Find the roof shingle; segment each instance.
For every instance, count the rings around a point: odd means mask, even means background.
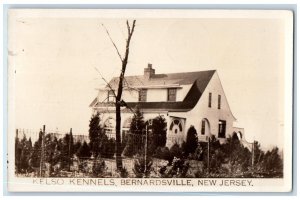
[[[206,79],[206,78],[210,76],[211,74],[215,72],[215,70],[211,70],[207,71],[187,72],[181,73],[177,73],[159,74],[155,74],[149,78],[146,77],[142,75],[138,76],[125,76],[124,85],[129,87],[131,88],[145,86],[167,85],[175,85],[173,84],[186,85],[193,84],[195,80],[199,79],[203,80],[204,83]],[[114,77],[109,83],[110,86],[114,89],[118,87],[119,77]],[[110,88],[107,85],[106,88]]]

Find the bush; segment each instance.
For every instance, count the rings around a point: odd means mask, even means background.
[[[283,161],[280,156],[278,151],[280,150],[276,147],[271,150],[272,151],[267,151],[264,157],[263,165],[264,171],[275,174],[279,174],[278,175],[281,176],[280,174],[283,174]]]
[[[185,154],[188,155],[191,153],[192,154],[194,153],[198,145],[198,141],[197,132],[195,128],[193,127],[195,126],[192,126],[188,129],[186,142],[184,150]]]
[[[139,152],[143,150],[141,145],[137,145],[142,143],[142,135],[130,134],[129,133],[126,137],[126,145],[124,149],[122,154],[125,156],[129,157],[133,157],[135,155]]]
[[[200,142],[199,144],[198,142],[198,145],[196,149],[195,150],[195,151],[192,155],[192,159],[202,161],[204,156],[205,147],[202,147],[205,146],[203,145],[208,146],[202,143],[202,146]]]
[[[173,160],[173,157],[182,158],[183,151],[182,150],[178,144],[176,142],[170,149],[170,153]]]
[[[134,167],[133,172],[134,172],[136,177],[138,178],[149,177],[150,174],[153,169],[152,170],[152,166],[153,162],[151,158],[147,157],[146,164],[146,169],[145,166],[145,158],[141,156],[139,156],[135,159],[134,163]]]
[[[195,178],[207,178],[208,176],[209,175],[202,170],[197,170],[194,175]]]
[[[115,139],[111,138],[112,139],[106,139],[108,138],[104,139],[103,138],[102,145],[103,143],[101,150],[100,155],[105,158],[113,158],[115,153]]]
[[[156,158],[162,159],[164,160],[168,160],[171,164],[171,162],[173,158],[173,156],[172,156],[168,147],[158,147],[155,152],[153,156]]]
[[[86,173],[90,172],[89,171],[89,168],[87,162],[85,161],[81,161],[79,164],[78,169],[79,167],[79,172]]]
[[[124,166],[120,171],[120,176],[123,178],[128,178],[129,173],[128,172],[126,168]]]
[[[164,166],[160,168],[159,172],[162,178],[185,178],[187,177],[187,173],[189,168],[190,167],[189,162],[182,158],[178,158],[174,157],[173,162],[172,160],[171,166]]]
[[[91,156],[91,152],[89,147],[87,143],[86,142],[85,140],[84,143],[81,145],[76,154],[79,158],[89,158]]]
[[[92,171],[93,177],[104,177],[104,172],[105,174],[106,168],[105,161],[98,156],[97,159],[94,160],[93,163]]]

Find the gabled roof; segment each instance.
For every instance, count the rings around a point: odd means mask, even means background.
[[[216,70],[210,70],[208,71],[187,72],[181,73],[156,74],[152,75],[151,78],[147,78],[147,77],[143,75],[137,76],[125,76],[124,85],[130,87],[130,88],[139,87],[147,87],[161,85],[177,85],[175,84],[182,85],[186,85],[193,84],[196,80],[200,79],[201,80],[203,85],[207,85],[206,81],[210,81],[206,78],[211,76],[215,71]],[[119,79],[119,77],[114,77],[109,83],[110,86],[114,89],[118,87]],[[106,88],[110,88],[107,85]]]
[[[126,79],[127,84],[131,87],[137,87],[142,85],[146,86],[155,85],[160,85],[164,84],[167,85],[174,84],[178,84],[183,85],[192,84],[192,87],[191,87],[183,101],[177,102],[164,102],[166,101],[158,102],[126,102],[127,106],[131,108],[137,107],[138,105],[140,109],[145,110],[154,109],[152,110],[175,111],[187,111],[193,109],[199,100],[205,89],[212,77],[216,70],[211,70],[207,71],[203,71],[182,73],[162,74],[157,74],[149,79],[143,77],[145,76],[127,76]],[[100,107],[111,107],[112,103],[102,102],[93,103],[89,106]],[[111,87],[113,88],[117,87],[118,78],[113,78],[110,82]]]
[[[97,102],[97,97],[90,103],[89,107],[93,107]]]

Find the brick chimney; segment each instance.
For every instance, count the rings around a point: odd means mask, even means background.
[[[149,79],[155,75],[155,69],[152,68],[152,64],[148,63],[148,67],[146,68],[144,68],[144,77],[148,79]]]

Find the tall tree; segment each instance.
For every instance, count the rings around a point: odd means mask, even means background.
[[[65,134],[65,135],[62,141],[61,156],[61,165],[63,169],[69,170],[70,168],[71,157],[70,156],[70,145],[69,147],[71,139],[70,134]]]
[[[18,173],[20,169],[20,163],[21,151],[22,149],[20,147],[20,142],[18,136],[16,136],[15,139],[15,166],[16,170],[14,170]]]
[[[101,131],[102,131],[100,125],[100,114],[98,111],[96,114],[92,115],[89,126],[89,132],[90,146],[91,150],[95,157],[97,157],[98,152],[99,148],[99,142],[100,144],[99,138]]]
[[[72,127],[70,130],[70,136],[69,147],[69,151],[70,157],[72,157],[74,153],[74,140],[72,132]]]
[[[25,172],[29,169],[30,165],[29,167],[29,161],[31,150],[31,146],[30,146],[26,137],[26,135],[24,135],[22,140],[20,142],[19,146],[21,150],[21,152],[19,160],[19,169],[21,172]]]
[[[144,149],[144,143],[143,138],[145,135],[145,123],[143,115],[140,110],[139,107],[136,107],[134,116],[133,117],[130,126],[130,135],[128,144],[132,146],[129,149],[133,150],[132,154],[134,155],[138,153],[143,147]]]
[[[254,141],[253,148],[254,146],[253,151],[254,151],[253,160],[254,158],[253,163],[254,164],[253,169],[256,171],[260,171],[260,172],[264,170],[264,158],[265,154],[263,150],[262,151],[261,146],[259,142],[258,141]]]
[[[160,115],[153,119],[152,126],[152,132],[155,145],[159,147],[164,147],[166,143],[167,125],[165,118]]]
[[[143,115],[140,110],[139,107],[136,107],[135,109],[135,113],[130,124],[130,133],[135,134],[141,135],[145,132],[143,132],[145,128],[145,123]]]
[[[73,153],[77,155],[78,151],[80,148],[82,144],[80,141],[77,141],[74,145],[73,151],[75,152]]]
[[[104,150],[102,154],[104,158],[113,158],[113,157],[115,153],[115,139],[113,138],[107,139],[107,142],[106,142]]]
[[[44,146],[45,144],[45,160],[48,164],[49,162],[49,169],[51,174],[53,171],[53,167],[57,162],[54,158],[55,150],[57,143],[57,139],[56,137],[52,137],[50,134],[46,134],[45,137]]]
[[[143,116],[138,107],[136,107],[134,113],[134,115],[131,121],[129,131],[130,133],[125,136],[127,137],[123,140],[126,142],[123,153],[126,156],[132,157],[134,155],[139,152],[139,151],[143,146],[143,139],[145,131],[145,124]]]
[[[42,137],[42,131],[39,132],[39,137],[37,141],[34,144],[33,148],[33,152],[32,152],[30,160],[31,160],[31,165],[34,167],[38,167],[40,166],[41,154]]]
[[[74,153],[74,141],[72,132],[72,128],[71,127],[70,131],[68,147],[69,151],[69,157],[68,155],[69,159],[69,170],[70,172],[72,162],[72,158]]]
[[[118,170],[122,170],[122,159],[121,155],[122,151],[121,142],[121,106],[124,106],[124,101],[122,100],[123,86],[124,78],[127,65],[129,56],[129,51],[131,39],[134,31],[135,27],[136,20],[133,20],[131,27],[127,19],[126,23],[128,34],[126,41],[125,53],[124,57],[122,57],[117,47],[110,36],[110,35],[107,29],[103,26],[105,28],[108,35],[112,43],[115,48],[120,59],[122,64],[121,71],[119,77],[119,81],[118,85],[117,92],[115,95],[116,99],[116,105],[115,103],[116,111],[116,160],[117,168]]]

